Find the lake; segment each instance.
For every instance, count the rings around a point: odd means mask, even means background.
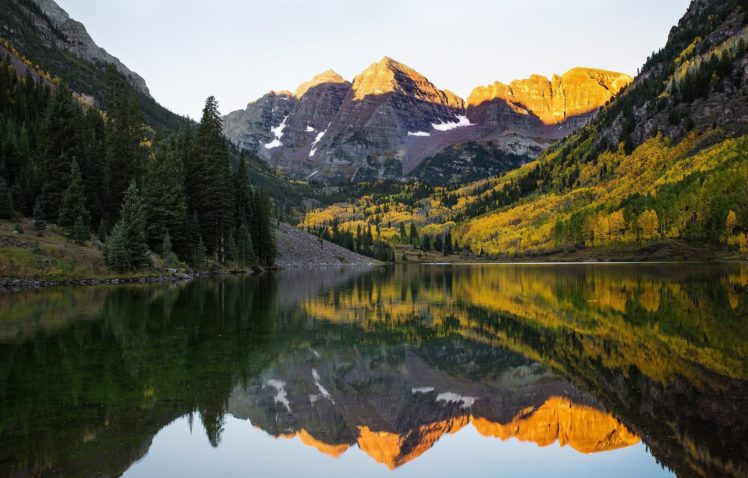
[[[257,477],[453,477],[457,476],[578,477],[747,477],[748,468],[748,264],[415,265],[384,268],[304,269],[250,277],[210,278],[177,285],[131,285],[48,289],[0,295],[0,476]]]

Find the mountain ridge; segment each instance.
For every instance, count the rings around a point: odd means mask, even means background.
[[[446,89],[440,89],[426,77],[411,67],[386,56],[367,67],[349,83],[333,70],[328,70],[299,85],[295,91],[273,91],[248,104],[246,109],[233,112],[224,117],[224,133],[238,148],[254,152],[295,179],[312,179],[324,182],[363,181],[387,178],[396,179],[415,172],[423,161],[448,147],[472,141],[493,141],[494,153],[500,168],[504,168],[501,158],[506,154],[522,155],[529,160],[554,141],[587,123],[600,108],[632,80],[628,75],[598,69],[577,67],[551,80],[538,75],[511,83],[517,88],[523,84],[526,95],[498,94],[499,83],[475,89],[467,100]],[[324,119],[320,122],[297,111],[297,105],[309,92],[316,90],[322,92],[306,110],[325,109]],[[289,133],[294,137],[275,137],[282,124],[284,135]],[[533,103],[528,99],[548,97],[551,103],[540,101]],[[484,170],[488,176],[496,167]],[[554,121],[543,121],[551,116]]]

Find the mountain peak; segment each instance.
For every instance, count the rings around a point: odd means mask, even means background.
[[[348,82],[344,78],[332,69],[329,69],[315,76],[310,80],[299,85],[294,93],[294,97],[300,98],[306,94],[310,89],[323,84],[343,84]]]
[[[355,99],[360,100],[370,95],[379,95],[396,92],[403,93],[424,100],[439,103],[446,103],[446,95],[432,84],[427,78],[412,68],[385,55],[381,60],[376,63],[372,64],[354,79],[353,88]]]
[[[551,79],[535,73],[526,79],[512,81],[509,85],[499,82],[474,89],[468,99],[467,104],[473,107],[496,100],[502,100],[519,109],[534,114],[546,125],[558,124],[567,120],[567,118],[587,115],[597,110],[622,89],[634,80],[629,75],[605,70],[581,67],[575,67],[561,75],[553,75]]]
[[[53,0],[32,0],[32,4],[45,16],[48,22],[48,27],[37,20],[30,20],[44,28],[51,28],[57,31],[59,35],[55,35],[53,31],[44,32],[47,41],[52,41],[56,48],[64,49],[85,60],[95,63],[113,64],[118,71],[126,78],[131,85],[147,97],[151,98],[149,90],[144,79],[139,75],[131,70],[118,59],[110,54],[104,49],[95,43],[83,24],[71,18],[68,13]],[[33,18],[34,13],[30,12]]]

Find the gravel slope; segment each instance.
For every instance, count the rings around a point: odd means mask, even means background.
[[[380,264],[380,262],[353,252],[312,235],[285,223],[281,223],[275,233],[278,253],[275,263],[278,268],[287,268],[309,266],[328,266],[351,265],[359,266]]]

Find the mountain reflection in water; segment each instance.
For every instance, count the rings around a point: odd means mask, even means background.
[[[556,446],[572,450],[579,475],[590,471],[582,454],[604,455],[630,448],[643,460],[637,475],[662,474],[659,464],[681,477],[748,475],[748,270],[745,265],[569,265],[415,266],[374,269],[305,270],[249,277],[202,280],[170,287],[155,285],[51,289],[0,296],[0,476],[117,476],[147,468],[158,461],[163,440],[176,451],[187,438],[170,438],[184,418],[207,436],[206,447],[233,451],[223,439],[239,422],[277,439],[292,439],[363,476],[371,469],[344,461],[355,447],[382,471],[439,461],[436,444],[449,438],[496,450],[526,442],[553,470]],[[300,452],[289,453],[277,463],[276,476],[286,476]],[[179,460],[198,462],[197,454],[184,454]],[[250,459],[242,472],[251,474],[254,465]]]

